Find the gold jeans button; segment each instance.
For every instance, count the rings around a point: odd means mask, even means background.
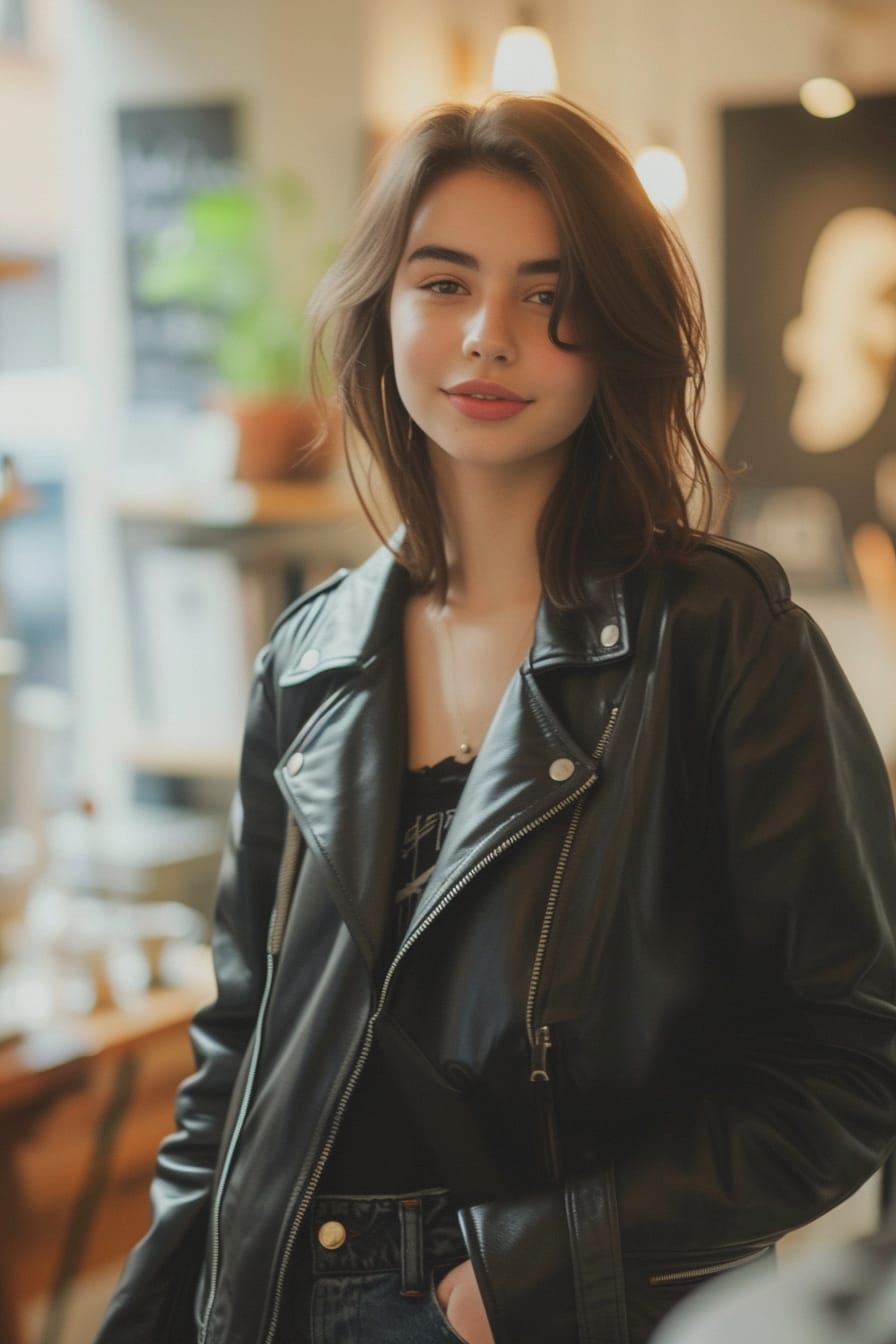
[[[337,1221],[326,1221],[318,1230],[318,1240],[323,1249],[334,1251],[343,1246],[347,1239],[347,1233],[343,1224]]]

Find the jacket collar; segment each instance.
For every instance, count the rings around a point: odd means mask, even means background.
[[[358,568],[348,573],[329,594],[323,614],[313,633],[313,650],[304,639],[294,651],[281,676],[281,684],[294,684],[335,667],[366,665],[401,637],[404,607],[411,590],[408,573],[387,547],[380,547]],[[620,576],[595,577],[588,582],[588,605],[573,611],[561,611],[543,597],[538,612],[529,663],[535,672],[554,668],[599,666],[628,657],[632,638],[625,587]]]

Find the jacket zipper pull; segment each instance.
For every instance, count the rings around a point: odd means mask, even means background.
[[[552,1045],[550,1027],[546,1025],[537,1029],[534,1040],[532,1050],[530,1082],[550,1082],[550,1076],[547,1065],[547,1053]]]

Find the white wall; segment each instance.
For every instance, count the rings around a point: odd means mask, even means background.
[[[21,250],[28,254],[53,252],[58,243],[64,211],[60,184],[61,132],[58,99],[58,35],[54,0],[29,0],[26,11],[28,23],[28,45],[25,50],[0,46],[0,221],[0,251],[14,252]],[[15,133],[25,126],[28,134]]]

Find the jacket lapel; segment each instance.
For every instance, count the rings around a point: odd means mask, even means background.
[[[525,664],[511,679],[473,766],[430,880],[407,931],[409,938],[449,891],[487,861],[567,805],[594,782],[596,771],[592,756],[610,713],[605,695],[598,694],[593,671],[609,664],[620,664],[619,688],[630,653],[630,638],[622,584],[616,579],[597,584],[587,611],[563,614],[543,600],[537,620],[535,641]],[[571,714],[563,686],[564,671],[588,691],[577,697],[576,711]],[[551,681],[553,694],[547,694],[544,684]]]
[[[402,631],[402,616],[407,587],[406,575],[385,551],[378,552],[328,597],[323,619],[293,651],[290,666],[280,676],[281,687],[300,686],[319,679],[321,700],[315,712],[297,729],[275,772],[281,790],[301,829],[307,852],[375,977],[393,902],[393,876],[401,791],[406,757],[406,727]]]

